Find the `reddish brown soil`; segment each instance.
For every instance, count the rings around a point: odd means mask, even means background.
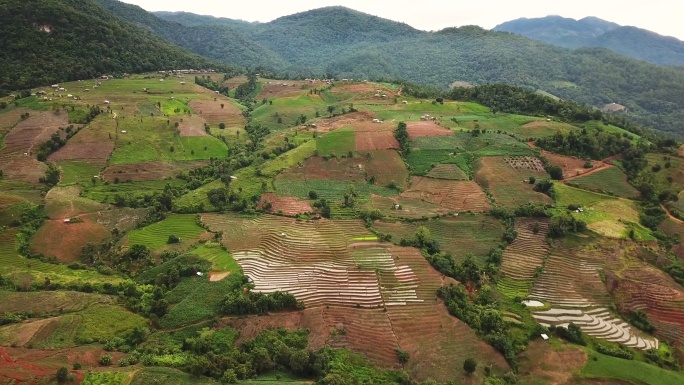
[[[469,211],[480,212],[490,210],[491,206],[488,198],[480,186],[476,183],[472,181],[464,181],[437,179],[422,177],[411,177],[411,187],[400,195],[403,197],[408,197],[422,200],[442,206],[450,210],[459,211]]]
[[[201,117],[197,115],[186,116],[187,115],[182,117],[182,121],[179,121],[179,125],[178,129],[181,137],[202,136],[208,135],[205,129],[205,120]]]
[[[450,136],[454,134],[454,132],[431,121],[414,121],[412,122],[407,122],[407,130],[410,138],[413,140],[418,137],[427,136]]]
[[[130,180],[133,181],[139,181],[160,180],[175,176],[181,172],[186,171],[203,166],[209,163],[208,161],[195,161],[170,163],[159,161],[155,162],[147,162],[130,164],[112,165],[106,168],[103,172],[103,180],[113,183],[116,177],[122,182]]]
[[[49,162],[77,160],[102,163],[106,161],[111,153],[114,149],[115,145],[113,141],[103,141],[105,142],[93,143],[77,143],[67,142],[67,144],[59,150],[48,157]]]
[[[678,152],[679,156],[684,157],[684,145],[683,145],[679,147],[679,151]]]
[[[314,211],[309,202],[293,197],[280,197],[273,193],[263,193],[259,204],[260,208],[270,202],[271,207],[269,211],[275,213],[281,213],[285,215],[292,216],[302,213],[308,213]]]
[[[519,361],[521,368],[519,374],[521,383],[543,383],[551,385],[565,385],[572,377],[574,372],[583,367],[587,359],[587,355],[585,351],[571,344],[564,344],[563,349],[555,349],[548,343],[544,342],[539,338],[532,342],[520,356]]]
[[[577,175],[571,176],[561,181],[560,182],[560,183],[564,183],[566,181],[574,179],[579,177],[586,176],[590,175],[599,171],[609,168],[614,167],[612,164],[607,163],[603,163],[600,167],[596,167],[592,169],[591,169],[584,173],[580,175]]]
[[[591,161],[593,168],[590,169],[584,168],[585,160],[575,157],[565,156],[542,150],[542,155],[553,165],[561,167],[563,171],[563,177],[567,179],[576,176],[586,173],[594,169],[603,167],[604,163],[600,161]]]
[[[52,134],[59,131],[60,127],[66,127],[68,123],[67,114],[62,112],[58,115],[52,112],[31,112],[31,116],[27,119],[20,122],[4,137],[5,146],[0,151],[0,168],[7,179],[20,180],[37,184],[39,178],[44,176],[47,167],[36,160],[35,155],[38,146],[49,139]]]
[[[216,101],[212,100],[193,100],[187,104],[201,117],[208,123],[214,126],[224,122],[227,126],[244,126],[245,120],[240,109],[232,104],[230,100],[220,95],[216,95]],[[221,104],[223,104],[224,108],[221,108]]]
[[[101,243],[110,236],[110,232],[103,226],[96,222],[96,214],[78,216],[84,221],[80,223],[64,223],[62,219],[47,220],[31,240],[31,251],[41,253],[47,256],[55,256],[60,262],[73,262],[77,260],[81,254],[82,248],[89,243],[97,244]]]
[[[311,157],[304,162],[302,167],[294,167],[283,171],[278,177],[286,179],[301,180],[316,180],[320,179],[361,182],[365,182],[366,174],[368,177],[375,176],[377,185],[387,185],[394,180],[401,187],[405,186],[405,182],[408,177],[408,172],[404,163],[396,151],[392,150],[371,150],[355,158],[326,159],[319,157]],[[370,153],[370,158],[366,155]]]
[[[378,150],[395,149],[399,148],[399,144],[392,131],[357,131],[355,137],[355,150],[359,151]]]
[[[124,354],[116,352],[108,352],[90,347],[82,347],[70,349],[44,350],[6,347],[0,349],[0,380],[14,381],[15,384],[32,384],[53,383],[48,381],[52,379],[58,368],[62,366],[70,367],[76,362],[81,363],[84,368],[98,368],[98,358],[105,353],[110,354],[115,362],[123,358]],[[76,378],[75,384],[80,384],[83,379],[83,373],[79,371],[70,371]]]

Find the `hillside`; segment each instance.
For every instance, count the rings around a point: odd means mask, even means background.
[[[0,89],[16,89],[48,84],[61,81],[90,78],[108,73],[132,73],[171,68],[214,68],[220,65],[216,62],[189,53],[152,34],[146,32],[114,16],[91,0],[66,0],[26,1],[13,0],[4,2],[0,10],[0,17],[3,21],[0,26],[0,60],[2,67],[0,74]]]
[[[508,33],[487,31],[475,26],[447,29],[433,33],[416,30],[403,24],[363,14],[341,7],[329,7],[280,18],[268,23],[251,24],[239,22],[242,35],[277,54],[290,64],[285,72],[291,76],[330,73],[342,78],[403,79],[430,86],[445,87],[457,80],[478,84],[500,82],[522,85],[542,90],[557,96],[600,107],[610,103],[618,103],[627,106],[629,118],[648,127],[684,136],[684,125],[681,112],[684,108],[684,70],[664,68],[638,61],[601,49],[568,50]],[[227,24],[227,20],[189,14],[162,13],[158,16],[193,26],[201,22]],[[592,36],[620,26],[594,18],[584,18],[580,30],[593,30]],[[274,69],[283,69],[282,64],[259,60],[251,66],[261,65]],[[560,25],[573,24],[567,19],[555,18]],[[577,27],[566,34],[579,34]],[[188,49],[201,50],[200,44]]]
[[[663,36],[647,30],[629,26],[622,26],[596,18],[589,17],[578,20],[556,16],[549,16],[541,18],[522,18],[506,22],[497,26],[492,30],[515,33],[532,39],[567,48],[594,47],[605,48],[617,53],[633,58],[661,65],[684,66],[684,42],[673,37]]]
[[[219,19],[212,19],[202,18],[203,22],[189,22],[185,24],[166,20],[149,13],[137,6],[128,4],[115,0],[95,0],[114,14],[171,42],[200,55],[242,67],[255,66],[259,64],[267,64],[270,68],[282,70],[288,67],[287,63],[275,53],[263,47],[245,36],[230,24],[240,24],[239,20],[235,23],[227,23],[214,22]],[[190,14],[183,14],[183,20],[194,20]]]
[[[681,384],[684,334],[684,262],[679,261],[681,227],[684,159],[678,152],[680,143],[640,131],[575,103],[548,98],[527,89],[499,84],[456,89],[431,98],[421,88],[397,83],[341,80],[281,80],[250,74],[230,78],[221,73],[194,75],[151,72],[121,78],[60,83],[78,98],[65,98],[46,85],[0,110],[0,383],[27,384],[79,383],[84,384],[372,384],[376,385],[546,383],[561,377],[577,384],[596,377],[657,385]]]

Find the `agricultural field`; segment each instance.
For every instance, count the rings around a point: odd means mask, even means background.
[[[66,98],[51,87],[36,88],[46,95],[23,97],[0,112],[0,383],[50,383],[58,367],[66,366],[79,384],[218,384],[226,366],[246,377],[237,384],[334,382],[335,377],[299,377],[289,357],[309,356],[357,384],[410,376],[410,381],[452,381],[473,385],[485,381],[486,367],[498,377],[517,367],[518,383],[601,383],[614,380],[654,384],[682,383],[680,373],[646,364],[654,352],[667,362],[683,359],[678,345],[684,342],[684,291],[678,282],[684,247],[678,243],[666,251],[661,233],[647,228],[637,191],[619,168],[621,161],[589,161],[534,148],[534,139],[586,129],[615,132],[637,143],[639,136],[602,122],[562,123],[558,117],[535,117],[502,113],[474,103],[414,98],[408,88],[389,83],[259,79],[249,98],[234,99],[236,87],[248,81],[246,75],[225,80],[223,73],[201,74],[231,88],[228,97],[195,84],[193,75],[155,73],[116,79],[60,83],[78,98]],[[667,189],[683,198],[664,205],[684,212],[682,158],[653,142],[641,176],[652,181],[658,194]],[[548,344],[534,338],[551,326],[566,326],[578,324],[589,344],[581,347],[563,341],[554,331]],[[561,167],[565,180],[555,181],[548,195],[534,191],[534,183],[550,179],[544,162]],[[466,310],[454,307],[454,299],[439,300],[437,290],[450,284],[462,287]],[[596,353],[597,343],[627,348],[635,357],[628,362]],[[274,366],[245,373],[262,353],[263,335],[269,336],[266,352]],[[683,232],[680,221],[669,217],[657,227],[673,238]],[[641,310],[655,330],[643,333],[629,314]],[[546,216],[524,217],[527,203],[544,203]],[[269,339],[285,330],[299,333],[286,338],[287,349]],[[136,264],[133,245],[143,245],[152,253]],[[464,359],[473,357],[479,365],[472,376],[463,372]],[[419,244],[418,232],[436,242],[422,249],[400,245]],[[408,142],[394,132],[401,121],[407,123]],[[574,234],[569,218],[584,222],[586,229]],[[97,367],[103,355],[111,355],[113,368]],[[303,306],[278,307],[282,301],[299,300]],[[234,366],[234,348],[248,361]],[[453,258],[433,256],[432,245]],[[53,133],[67,142],[48,144]],[[90,106],[100,107],[101,114],[90,117]],[[514,357],[500,352],[515,348]],[[318,350],[332,348],[322,357]]]
[[[129,233],[125,241],[128,245],[141,244],[153,250],[160,249],[167,245],[171,235],[178,237],[181,247],[186,247],[190,243],[197,240],[204,231],[196,222],[196,215],[176,214],[170,216],[164,220],[139,229],[134,230]]]
[[[489,191],[493,196],[495,201],[495,205],[508,208],[514,208],[529,202],[534,203],[552,203],[552,199],[546,195],[533,191],[533,185],[527,182],[531,176],[539,180],[546,179],[550,176],[544,171],[520,170],[513,167],[506,162],[504,157],[485,157],[477,160],[475,166],[476,173],[474,179],[478,184]]]
[[[571,180],[566,181],[567,184],[588,190],[628,198],[634,198],[639,195],[638,191],[628,183],[627,178],[623,172],[618,167],[607,167],[587,175],[580,176]]]
[[[470,214],[462,214],[457,217],[411,222],[398,222],[376,221],[371,228],[378,233],[391,235],[393,243],[399,243],[401,239],[412,239],[420,226],[425,226],[430,232],[432,238],[439,242],[442,251],[451,253],[456,261],[460,262],[469,254],[475,255],[476,260],[483,263],[488,252],[499,244],[503,235],[503,228],[500,222],[492,217]]]

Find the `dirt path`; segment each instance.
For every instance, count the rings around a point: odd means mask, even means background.
[[[668,217],[677,223],[681,223],[680,224],[684,223],[684,221],[683,221],[676,217],[662,204],[660,206],[666,213]]]

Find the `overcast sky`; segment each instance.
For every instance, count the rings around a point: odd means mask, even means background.
[[[477,1],[431,0],[350,0],[343,1],[313,0],[298,0],[294,1],[276,0],[236,1],[206,0],[124,0],[124,2],[138,5],[149,11],[183,11],[213,16],[264,22],[283,16],[325,6],[340,5],[385,18],[403,22],[421,30],[437,30],[447,27],[469,25],[477,25],[489,29],[502,22],[522,17],[542,17],[548,15],[559,15],[577,19],[587,16],[594,16],[623,25],[632,25],[662,34],[684,40],[684,24],[681,20],[684,10],[684,2],[680,0],[577,0],[571,1],[549,0],[481,0]]]

